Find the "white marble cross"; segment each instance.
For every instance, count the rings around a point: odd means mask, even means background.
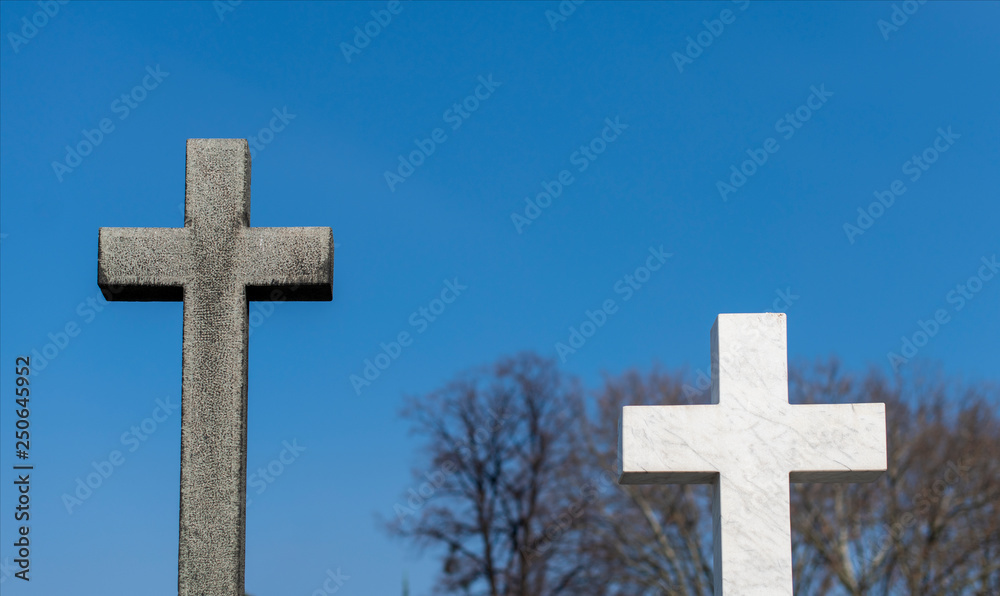
[[[786,323],[785,314],[720,314],[712,329],[712,405],[624,406],[619,427],[620,484],[713,484],[714,552],[715,595],[793,595],[789,482],[870,482],[886,470],[886,432],[884,404],[790,405],[788,401]]]

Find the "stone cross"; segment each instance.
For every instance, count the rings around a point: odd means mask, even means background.
[[[243,596],[246,505],[248,300],[332,300],[333,249],[330,227],[250,228],[250,154],[245,139],[189,139],[187,145],[185,224],[183,228],[100,228],[98,282],[107,300],[183,301],[183,343],[180,518],[178,592],[182,596]]]
[[[712,329],[712,405],[624,406],[619,429],[620,484],[677,484],[704,483],[713,485],[714,579],[715,595],[793,595],[789,482],[866,482],[874,480],[887,468],[885,404],[789,405],[788,396],[785,314],[720,314]]]

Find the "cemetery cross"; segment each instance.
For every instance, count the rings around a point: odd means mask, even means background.
[[[788,399],[786,320],[783,313],[719,315],[711,331],[712,367],[711,405],[625,406],[619,422],[619,484],[683,484],[700,483],[713,484],[714,582],[715,596],[793,595],[789,482],[870,482],[886,470],[886,428],[884,403],[790,405]]]
[[[181,596],[243,596],[246,507],[248,300],[332,300],[333,248],[332,233],[329,227],[250,228],[250,156],[246,139],[188,139],[187,150],[184,228],[101,228],[99,234],[98,283],[107,300],[158,301],[183,301],[182,398],[180,509],[178,591]]]

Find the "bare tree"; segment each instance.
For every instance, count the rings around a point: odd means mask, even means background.
[[[968,386],[931,380],[916,373],[891,382],[875,372],[862,377],[843,373],[835,359],[824,363],[791,367],[790,394],[792,403],[843,403],[886,402],[889,470],[880,481],[868,484],[792,484],[793,572],[797,594],[983,594],[1000,594],[1000,401],[995,386]],[[600,507],[589,522],[598,538],[588,555],[591,567],[614,571],[606,593],[627,595],[668,594],[712,594],[711,505],[708,487],[672,486],[618,486],[616,491],[602,492]],[[654,372],[644,377],[633,371],[607,381],[596,398],[597,407],[588,429],[589,465],[613,471],[616,463],[617,433],[614,423],[623,405],[708,403],[707,378],[684,385],[684,375]]]
[[[876,401],[887,404],[888,434],[888,471],[880,481],[870,484],[796,485],[792,491],[797,583],[800,593],[860,594],[999,594],[1000,588],[1000,428],[995,390],[985,386],[961,388],[917,375],[890,383],[875,373],[860,379],[841,373],[836,361],[808,369],[799,369],[792,377],[793,394],[806,403]]]
[[[639,485],[619,485],[615,481],[608,490],[601,492],[600,509],[591,517],[589,530],[597,539],[588,555],[591,567],[600,568],[609,579],[606,595],[637,596],[667,594],[710,595],[713,589],[712,566],[711,492],[708,486],[675,485],[661,486]],[[617,378],[605,380],[605,387],[596,395],[596,410],[587,432],[588,445],[586,466],[590,475],[605,475],[617,479],[618,421],[623,405],[674,405],[708,401],[708,396],[682,387],[680,376],[654,372],[644,378],[633,370]]]
[[[430,395],[410,400],[405,414],[427,443],[427,463],[390,526],[393,532],[423,546],[444,548],[439,592],[499,596],[546,596],[560,594],[599,594],[607,596],[702,595],[712,594],[711,492],[708,486],[617,486],[617,421],[623,405],[709,403],[709,394],[684,383],[686,375],[654,372],[644,376],[633,371],[608,379],[592,400],[585,400],[574,382],[560,375],[553,362],[526,354],[467,374]],[[839,403],[884,402],[887,406],[889,472],[871,484],[792,484],[793,575],[797,594],[982,594],[1000,594],[1000,404],[996,387],[931,381],[916,374],[891,381],[875,373],[860,376],[842,372],[836,360],[790,369],[790,394],[792,403]],[[695,384],[705,389],[707,377]]]
[[[397,517],[388,524],[391,532],[424,546],[443,548],[442,572],[438,584],[438,592],[500,596],[536,596],[601,593],[592,586],[583,547],[588,537],[579,530],[594,501],[590,488],[579,478],[580,425],[584,419],[579,389],[561,376],[552,362],[532,355],[520,355],[488,368],[470,372],[429,395],[409,399],[403,414],[412,421],[414,432],[426,439],[427,466],[415,474],[420,485],[403,506],[397,504]]]

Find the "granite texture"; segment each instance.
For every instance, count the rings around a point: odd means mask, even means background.
[[[98,282],[107,300],[184,300],[183,335],[180,523],[178,591],[181,596],[243,596],[246,499],[248,300],[330,300],[332,296],[333,245],[331,228],[250,228],[250,155],[245,139],[189,139],[187,145],[185,224],[184,228],[102,228],[99,235]]]
[[[628,406],[623,408],[619,430],[620,484],[711,483],[713,487],[715,595],[792,595],[792,571],[789,496],[789,482],[867,482],[876,479],[886,468],[885,404],[789,405],[785,314],[761,314],[720,314],[712,330],[712,405],[652,406]]]

